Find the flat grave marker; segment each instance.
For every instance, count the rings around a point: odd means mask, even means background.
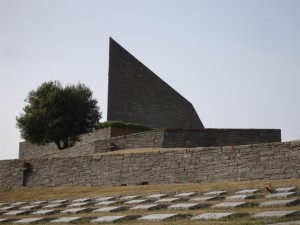
[[[118,201],[102,201],[104,202],[100,202],[94,205],[98,206],[105,206],[112,205],[118,203]]]
[[[272,217],[283,217],[296,215],[299,212],[297,211],[266,211],[261,213],[260,213],[253,216],[255,218]]]
[[[203,213],[203,214],[190,218],[193,220],[217,220],[225,218],[238,217],[244,216],[248,214],[244,213],[237,213],[228,212],[224,213]]]
[[[253,203],[243,202],[225,202],[212,206],[212,208],[229,208],[248,206],[252,204]]]
[[[56,200],[49,202],[52,204],[62,204],[68,202],[68,200],[66,199],[60,199]]]
[[[13,206],[8,206],[0,208],[0,211],[5,211],[14,210],[18,208],[19,207]]]
[[[154,202],[156,203],[169,203],[181,201],[181,199],[179,198],[162,198],[164,199],[160,199],[156,201]]]
[[[297,189],[297,187],[282,187],[280,188],[276,188],[275,191],[278,192],[295,192]]]
[[[178,214],[150,214],[152,215],[147,215],[140,218],[138,220],[155,221],[162,221],[175,218],[183,216],[184,215]]]
[[[16,203],[12,203],[11,206],[19,206],[27,204],[27,202],[14,202]]]
[[[184,193],[176,194],[175,197],[189,197],[193,196],[197,194],[196,192],[186,192]]]
[[[295,192],[281,192],[279,193],[275,193],[270,195],[264,196],[267,198],[286,198],[296,196],[297,193]]]
[[[43,218],[23,218],[25,219],[18,220],[13,223],[36,223],[41,221],[45,219]]]
[[[57,210],[39,210],[34,212],[30,213],[33,215],[50,215],[54,214],[58,212]]]
[[[36,202],[31,202],[30,205],[39,205],[47,203],[46,201],[34,201]]]
[[[100,223],[109,222],[116,222],[120,221],[129,220],[135,219],[139,216],[123,215],[121,216],[103,216],[98,218],[91,221],[91,223],[96,222]]]
[[[96,199],[95,201],[100,202],[107,201],[111,201],[115,199],[117,197],[113,197],[109,196],[111,197],[101,197]]]
[[[273,201],[264,202],[259,205],[263,207],[266,206],[291,206],[295,205],[300,204],[300,200],[271,200]]]
[[[210,201],[221,200],[225,198],[221,196],[214,196],[212,197],[199,197],[190,199],[190,201],[198,201],[203,202]]]
[[[195,209],[207,207],[208,205],[201,204],[195,203],[179,203],[181,204],[176,204],[168,207],[168,209],[187,209],[185,210]]]
[[[3,214],[4,215],[23,215],[29,213],[27,211],[21,210],[17,210],[13,211],[10,211]]]
[[[204,193],[204,196],[216,196],[223,195],[227,194],[227,191],[212,191],[210,192]]]
[[[148,195],[147,198],[153,198],[154,199],[163,198],[168,196],[168,194],[150,194],[152,195]]]
[[[74,222],[79,220],[83,218],[81,217],[63,217],[61,218],[60,218],[50,221],[52,223],[65,223]]]
[[[145,203],[149,202],[149,199],[142,199],[138,200],[131,200],[124,203],[125,204],[136,204]]]
[[[138,205],[131,208],[129,209],[132,210],[154,210],[163,208],[167,208],[167,206],[166,205],[158,204],[149,204],[151,205],[147,204],[149,205]]]
[[[18,208],[21,210],[33,210],[41,207],[37,205],[28,205],[30,206],[25,206]]]
[[[54,208],[60,208],[65,206],[65,204],[49,204],[51,205],[47,205],[42,207],[44,209],[46,209],[51,208],[49,209]]]
[[[80,207],[90,205],[90,203],[88,202],[83,202],[79,203],[74,203],[66,206],[69,208],[74,207]]]
[[[60,212],[61,214],[72,213],[76,213],[74,214],[79,213],[90,211],[89,210],[88,208],[87,208],[71,208],[73,209],[68,209]]]
[[[125,196],[120,199],[122,200],[131,200],[136,199],[140,197],[140,195],[134,195],[130,196]]]
[[[91,198],[78,198],[80,199],[76,199],[71,202],[75,203],[84,203],[92,201],[91,200]]]
[[[252,194],[260,192],[260,189],[243,189],[245,190],[241,190],[235,193],[236,195],[247,194]]]
[[[238,200],[251,199],[255,198],[255,195],[232,195],[234,196],[230,196],[226,197],[226,200]]]
[[[96,213],[99,212],[117,212],[128,209],[125,207],[116,206],[114,207],[105,207],[94,210],[92,212]]]

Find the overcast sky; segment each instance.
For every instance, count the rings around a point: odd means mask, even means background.
[[[18,158],[18,144],[21,140],[15,119],[22,111],[28,92],[38,87],[41,83],[52,80],[60,80],[65,84],[74,84],[82,82],[91,88],[99,102],[103,115],[102,121],[106,120],[109,47],[109,37],[113,38],[132,54],[193,104],[205,127],[210,128],[281,128],[283,142],[300,138],[300,1],[294,0],[146,0],[0,0],[0,155],[0,159]]]

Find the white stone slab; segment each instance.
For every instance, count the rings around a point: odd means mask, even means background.
[[[34,201],[36,202],[31,202],[30,205],[39,205],[47,203],[46,201]]]
[[[168,194],[150,194],[152,195],[148,195],[147,198],[153,198],[154,199],[163,198],[168,196]]]
[[[84,202],[80,203],[74,203],[66,206],[69,208],[72,207],[79,207],[86,206],[90,204],[89,202]]]
[[[236,207],[240,207],[249,205],[249,203],[245,202],[225,202],[212,206],[212,208],[225,208]]]
[[[131,196],[125,196],[120,199],[123,200],[127,200],[125,201],[130,200],[136,199],[140,197],[140,195],[133,195]]]
[[[227,191],[212,191],[210,192],[204,193],[204,196],[216,196],[223,195],[227,194]]]
[[[27,211],[21,210],[14,210],[16,211],[12,211],[4,213],[3,215],[20,215],[27,214]]]
[[[87,212],[88,210],[88,208],[71,208],[73,209],[68,209],[60,212],[61,214],[74,213],[78,213]]]
[[[179,216],[179,214],[153,214],[145,216],[144,216],[140,218],[139,219],[139,220],[154,221],[161,221],[174,218]]]
[[[190,197],[196,195],[196,192],[186,192],[184,193],[176,194],[175,197]]]
[[[149,202],[149,199],[142,199],[138,200],[131,200],[124,203],[125,204],[136,204],[145,203]]]
[[[259,205],[263,207],[264,206],[289,206],[296,205],[300,203],[300,200],[272,200],[274,201],[270,201],[262,203]]]
[[[9,204],[5,203],[0,203],[0,207],[3,207]]]
[[[0,211],[7,211],[16,209],[19,207],[13,206],[8,206],[0,208]]]
[[[232,195],[234,196],[230,196],[226,197],[226,200],[238,200],[251,199],[255,198],[255,195]]]
[[[249,194],[253,194],[261,191],[259,190],[261,189],[244,189],[246,190],[242,190],[235,193],[237,195]]]
[[[33,215],[51,215],[57,213],[57,210],[39,210],[34,212],[30,213]]]
[[[170,203],[180,201],[182,200],[179,198],[162,198],[164,199],[160,199],[154,202],[158,203]]]
[[[107,201],[111,201],[115,199],[117,197],[102,197],[98,198],[94,201],[100,202]]]
[[[118,201],[102,201],[104,202],[100,202],[94,205],[98,206],[105,206],[112,205],[118,203]]]
[[[168,207],[166,205],[158,204],[149,204],[151,205],[147,204],[149,205],[138,205],[131,208],[129,209],[132,210],[152,210],[164,208]]]
[[[207,206],[202,204],[184,203],[179,203],[181,204],[176,204],[168,207],[168,209],[196,209],[201,208]]]
[[[94,210],[92,212],[96,213],[99,212],[117,212],[127,209],[124,207],[116,206],[114,207],[105,207]]]
[[[30,206],[25,206],[18,208],[21,210],[31,210],[36,209],[41,207],[37,205],[28,205]]]
[[[25,219],[18,220],[13,223],[33,223],[38,222],[44,220],[44,218],[23,218]]]
[[[27,204],[27,202],[14,202],[16,203],[12,203],[11,206],[19,206]]]
[[[116,222],[126,220],[128,220],[136,218],[136,216],[131,216],[124,215],[120,216],[103,216],[98,218],[91,221],[92,223],[95,222],[101,223],[108,222]]]
[[[52,201],[49,203],[54,204],[60,204],[68,202],[68,200],[66,199],[60,199]]]
[[[277,193],[265,196],[267,198],[286,198],[294,196],[296,196],[297,193],[295,192],[279,192],[281,193]]]
[[[297,211],[267,211],[254,215],[255,218],[270,217],[279,217],[292,216],[297,214],[299,212]]]
[[[91,200],[91,198],[78,198],[80,199],[76,199],[71,202],[75,203],[84,203],[92,201]]]
[[[48,205],[41,207],[45,209],[51,208],[49,209],[54,208],[60,208],[65,206],[65,204],[52,204]]]
[[[82,219],[82,217],[63,217],[61,218],[60,218],[50,221],[52,223],[63,223],[74,222],[74,221]]]
[[[276,188],[275,191],[278,192],[293,192],[297,190],[297,188],[295,187],[284,187],[280,188]]]
[[[231,217],[235,215],[235,213],[228,212],[226,213],[206,213],[190,218],[193,220],[216,220],[220,219],[227,218]]]
[[[201,202],[212,201],[224,199],[224,197],[218,196],[215,196],[211,197],[199,197],[190,199],[190,201],[197,201]]]

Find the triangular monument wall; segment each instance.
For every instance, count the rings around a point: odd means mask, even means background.
[[[183,97],[160,78],[139,61],[115,41],[110,37],[109,65],[108,107],[107,120],[114,120],[126,122],[142,124],[154,128],[204,128],[204,127],[195,110],[192,104]]]

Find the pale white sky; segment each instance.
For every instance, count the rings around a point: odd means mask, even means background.
[[[300,139],[300,22],[300,1],[294,0],[138,0],[0,0],[0,159],[18,158],[19,131],[15,126],[15,117],[21,113],[27,93],[45,81],[58,80],[73,84],[79,81],[89,86],[98,100],[104,117],[102,121],[106,120],[109,36],[112,37],[131,53],[193,104],[205,127],[210,128],[281,128],[283,141]]]

